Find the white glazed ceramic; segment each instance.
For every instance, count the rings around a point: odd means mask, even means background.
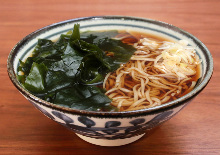
[[[202,42],[192,35],[187,32],[169,24],[153,20],[133,17],[115,16],[100,16],[98,17],[90,17],[74,19],[50,25],[36,31],[27,36],[18,43],[12,50],[8,58],[8,73],[12,82],[22,95],[44,114],[51,119],[73,131],[81,138],[93,144],[105,146],[118,146],[128,144],[133,142],[140,138],[144,135],[148,135],[152,129],[171,118],[176,114],[204,89],[211,77],[213,70],[213,62],[211,54]],[[31,94],[23,88],[16,78],[17,68],[19,65],[19,59],[24,60],[30,55],[36,45],[39,38],[52,39],[59,37],[59,35],[71,30],[76,23],[80,23],[80,31],[93,30],[110,30],[115,29],[140,31],[141,32],[157,35],[174,40],[179,40],[181,39],[188,40],[190,44],[196,48],[196,51],[202,61],[202,70],[201,77],[197,83],[194,90],[182,97],[174,101],[152,108],[126,112],[97,112],[78,110],[61,107],[45,101]]]

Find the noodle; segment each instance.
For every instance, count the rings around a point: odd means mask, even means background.
[[[181,53],[182,48],[176,52],[179,56],[183,56],[184,58],[169,54],[166,56],[172,57],[176,61],[190,63],[189,68],[187,68],[181,64],[179,66],[175,64],[173,66],[165,59],[164,54],[160,54],[168,48],[173,48],[171,47],[176,44],[165,41],[160,47],[161,43],[153,42],[152,46],[148,46],[151,44],[144,41],[151,41],[148,39],[140,39],[139,42],[134,44],[134,46],[137,50],[131,58],[129,62],[123,65],[114,72],[107,74],[104,80],[103,87],[107,90],[106,94],[112,99],[112,105],[117,107],[120,111],[124,111],[135,110],[157,106],[163,104],[179,97],[183,94],[192,90],[196,84],[196,81],[191,81],[196,72],[195,70],[197,66],[196,64],[199,64],[197,60],[193,54]],[[180,69],[184,71],[191,71],[186,76],[179,72]],[[164,62],[160,61],[164,57]],[[176,67],[180,67],[178,69],[172,67]],[[163,67],[161,64],[165,63]],[[194,60],[191,59],[193,56]],[[193,61],[196,63],[192,64]]]

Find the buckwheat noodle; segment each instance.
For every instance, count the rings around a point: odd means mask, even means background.
[[[177,55],[173,55],[167,52],[171,50],[172,46],[180,46],[173,43],[165,42],[161,43],[153,42],[148,39],[142,39],[137,43],[133,45],[137,50],[131,58],[129,62],[123,65],[118,69],[114,72],[108,74],[105,78],[103,85],[107,92],[106,93],[107,96],[113,100],[111,104],[118,108],[120,111],[124,111],[137,110],[141,109],[154,107],[175,99],[186,93],[190,92],[194,87],[197,79],[193,78],[196,73],[196,69],[199,63],[195,55],[190,53],[184,57],[182,53],[186,53],[186,51],[180,52],[182,51],[175,50],[181,57],[174,59],[179,61],[179,64],[175,64],[179,70],[175,69],[175,71],[172,70],[173,68],[169,70],[169,63],[171,62],[166,62],[164,54],[170,54],[168,55],[174,57]],[[186,68],[182,67],[182,63],[187,61],[189,65]],[[192,64],[190,62],[193,57],[194,60]],[[187,72],[183,73],[184,68]],[[192,51],[191,48],[187,49]],[[180,68],[182,70],[179,72]],[[166,53],[162,52],[166,51]]]

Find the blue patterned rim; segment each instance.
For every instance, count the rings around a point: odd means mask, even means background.
[[[121,16],[95,16],[89,17],[79,18],[68,20],[53,24],[42,28],[34,32],[33,32],[17,43],[15,47],[11,51],[9,55],[7,64],[8,74],[12,82],[15,86],[24,96],[30,100],[48,107],[68,113],[83,115],[89,116],[108,117],[122,117],[142,115],[150,114],[159,112],[174,108],[174,107],[179,106],[189,101],[200,93],[206,86],[211,78],[213,71],[213,60],[211,54],[204,44],[198,39],[191,34],[181,29],[170,24],[155,20],[135,17]],[[45,101],[33,95],[24,89],[18,81],[16,77],[16,67],[15,61],[19,62],[17,59],[24,57],[26,53],[17,58],[21,48],[25,47],[27,44],[38,36],[47,32],[54,29],[59,28],[65,25],[76,23],[90,22],[92,23],[95,21],[107,21],[109,20],[126,21],[123,23],[112,23],[102,24],[102,26],[116,26],[131,27],[151,30],[155,32],[161,32],[157,27],[164,28],[168,30],[162,33],[174,39],[178,40],[181,38],[175,35],[176,34],[181,35],[191,41],[195,45],[196,45],[200,52],[199,56],[203,58],[202,66],[203,74],[200,80],[194,90],[180,98],[162,105],[146,109],[132,111],[120,112],[99,112],[79,110],[72,109],[59,106]],[[63,30],[62,31],[62,27],[61,30],[50,36],[50,35],[47,36],[48,38],[57,34],[63,33],[67,31],[67,29]],[[91,24],[87,25],[82,25],[82,28],[93,27],[98,26],[95,24]],[[155,28],[148,28],[142,24],[150,24],[155,25]],[[29,49],[33,48],[37,44],[33,44]],[[141,23],[140,25],[134,24],[137,22]],[[126,24],[127,21],[130,24]],[[174,32],[173,34],[170,32]]]

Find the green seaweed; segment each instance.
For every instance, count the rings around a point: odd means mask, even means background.
[[[39,39],[37,44],[32,54],[34,56],[29,58],[24,62],[20,61],[20,65],[17,70],[23,72],[23,75],[17,75],[18,79],[26,89],[35,95],[45,100],[58,105],[75,109],[94,111],[117,111],[117,108],[110,105],[111,101],[105,94],[105,90],[99,87],[98,84],[103,82],[104,78],[107,73],[112,72],[119,68],[121,63],[127,63],[135,50],[133,46],[125,44],[120,40],[111,39],[119,33],[117,31],[95,32],[88,32],[80,33],[80,25],[75,23],[73,30],[68,32],[67,34],[62,34],[55,42],[45,39]],[[114,56],[106,56],[105,51],[112,52]]]

